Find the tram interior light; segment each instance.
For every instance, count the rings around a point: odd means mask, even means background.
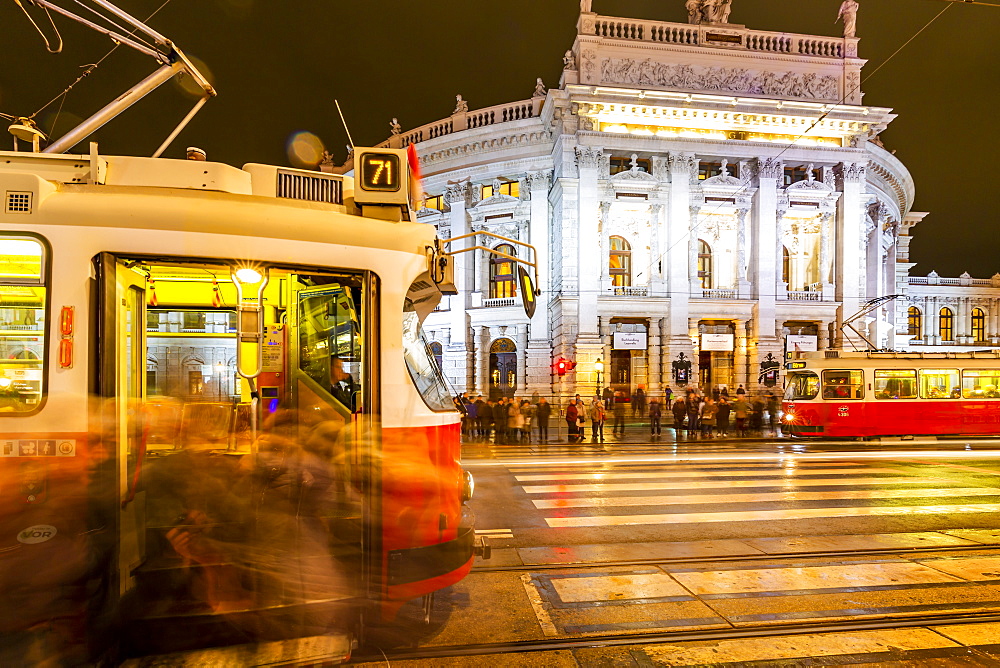
[[[236,278],[242,283],[246,285],[252,285],[260,282],[262,278],[261,273],[249,267],[245,267],[237,270],[235,273]]]

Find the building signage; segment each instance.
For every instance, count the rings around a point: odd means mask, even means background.
[[[818,351],[818,337],[815,335],[792,335],[790,334],[786,336],[786,350],[790,352],[813,352]]]
[[[700,349],[703,351],[721,351],[730,352],[734,351],[734,334],[713,334],[705,333],[701,335],[701,344]]]
[[[645,350],[647,347],[647,335],[645,332],[631,333],[615,332],[613,335],[613,349],[618,350]]]

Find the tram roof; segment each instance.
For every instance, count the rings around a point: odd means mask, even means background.
[[[43,214],[48,209],[63,216],[42,216],[37,222],[46,224],[118,226],[136,227],[136,219],[129,215],[137,206],[159,215],[144,217],[142,227],[153,229],[182,229],[190,232],[193,220],[199,220],[199,231],[335,242],[364,247],[420,251],[437,234],[433,227],[416,221],[396,222],[365,216],[363,225],[359,225],[360,211],[353,205],[354,179],[343,175],[269,165],[250,163],[240,168],[218,162],[125,156],[101,156],[92,143],[90,154],[58,154],[0,151],[0,181],[8,191],[34,191],[34,209]],[[330,213],[345,215],[351,218],[330,217]]]

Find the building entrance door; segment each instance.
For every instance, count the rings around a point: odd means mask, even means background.
[[[632,350],[613,350],[611,356],[611,360],[609,380],[612,390],[623,392],[625,396],[631,396]]]
[[[517,354],[515,344],[510,339],[499,339],[492,344],[489,359],[489,397],[495,400],[501,397],[514,397],[517,385]]]

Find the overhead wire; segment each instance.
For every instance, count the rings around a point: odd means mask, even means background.
[[[43,105],[27,118],[33,119],[58,100],[62,99],[58,110],[46,134],[51,134],[61,113],[67,95],[78,83],[88,76],[120,47],[121,43],[116,43],[109,51],[95,63],[81,65],[85,70],[61,92]],[[109,18],[84,5],[78,0],[73,1],[106,21],[117,28],[122,32],[126,32],[125,28],[121,27]],[[172,0],[164,0],[161,5],[148,16],[143,22],[147,22],[163,9]],[[127,35],[148,46],[152,46],[140,37],[134,36],[139,28],[135,28]]]

